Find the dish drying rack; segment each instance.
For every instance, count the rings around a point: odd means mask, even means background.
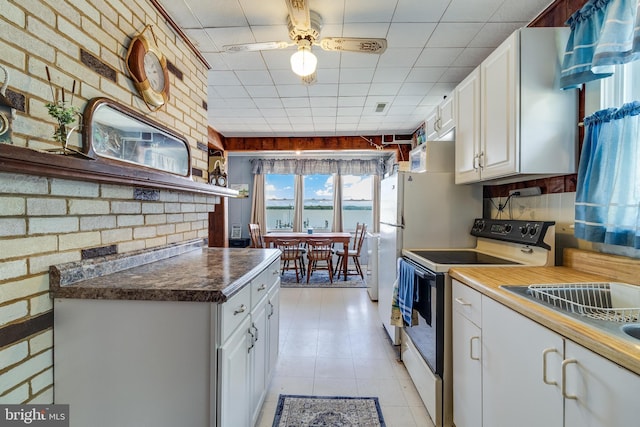
[[[608,283],[582,283],[578,284],[565,284],[556,286],[542,285],[529,285],[528,288],[531,296],[542,301],[565,310],[594,319],[623,323],[638,322],[640,318],[640,308],[629,308],[613,307],[610,287]]]

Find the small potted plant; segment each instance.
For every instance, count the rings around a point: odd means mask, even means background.
[[[52,117],[57,121],[58,125],[53,135],[54,140],[60,143],[63,153],[67,153],[67,149],[76,153],[76,150],[71,150],[68,146],[68,140],[72,132],[81,128],[82,124],[80,112],[78,107],[73,106],[73,100],[75,92],[76,81],[74,79],[71,94],[71,98],[68,103],[65,99],[65,91],[62,87],[61,94],[61,100],[56,96],[51,79],[48,67],[45,67],[47,76],[52,93],[53,101],[45,104],[49,114]],[[78,125],[70,127],[69,126],[78,119]],[[55,151],[59,151],[57,148]]]

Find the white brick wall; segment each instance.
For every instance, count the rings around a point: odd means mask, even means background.
[[[48,115],[44,104],[52,100],[44,66],[49,66],[56,92],[63,86],[68,92],[75,78],[77,87],[74,104],[81,109],[91,97],[106,96],[137,110],[183,133],[191,147],[193,166],[204,170],[205,176],[194,180],[207,183],[207,153],[197,148],[197,143],[207,143],[206,111],[200,106],[206,98],[206,68],[156,12],[148,0],[113,1],[89,0],[8,2],[0,0],[0,63],[10,70],[10,89],[25,96],[26,112],[19,111],[13,123],[13,144],[37,149],[50,148],[55,123]],[[52,305],[48,292],[48,269],[50,265],[80,260],[84,249],[115,245],[119,254],[207,236],[207,212],[213,211],[220,198],[177,191],[160,190],[158,201],[134,200],[134,187],[0,172],[0,328],[14,326],[51,311]],[[53,331],[48,329],[0,348],[0,401],[4,403],[52,403],[54,390],[52,350]],[[180,81],[171,73],[172,97],[166,108],[150,113],[135,90],[123,63],[129,40],[150,21],[169,60],[184,72],[184,81]],[[80,62],[80,49],[90,52],[118,73],[115,83]]]

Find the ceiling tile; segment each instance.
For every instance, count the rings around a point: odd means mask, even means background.
[[[461,66],[467,66],[475,68],[478,64],[484,60],[493,50],[492,48],[465,48],[455,60],[451,65],[458,67]]]
[[[395,12],[393,16],[393,22],[438,22],[441,18],[449,4],[451,0],[398,0]]]
[[[374,74],[372,81],[374,83],[402,83],[411,70],[411,68],[377,68]]]
[[[283,104],[280,98],[275,97],[271,97],[257,98],[254,95],[254,101],[256,106],[261,109],[279,108],[283,108]],[[250,88],[246,89],[251,93]],[[275,88],[274,91],[275,93]]]
[[[245,70],[236,71],[236,75],[240,80],[242,84],[247,86],[252,85],[265,85],[273,83],[271,76],[266,70],[262,70],[258,71],[251,70],[243,71]]]
[[[446,71],[446,67],[414,67],[407,77],[406,82],[414,82],[412,83],[421,82],[434,83],[438,81],[442,75]]]
[[[472,41],[484,24],[478,23],[439,23],[433,33],[427,44],[427,47],[466,47]]]
[[[278,93],[274,85],[248,85],[244,88],[249,94],[252,98],[258,99],[261,98],[266,98],[270,99],[273,98],[278,99]]]
[[[384,54],[380,55],[380,58],[378,62],[378,67],[410,67],[414,65],[422,50],[422,48],[396,48],[394,49],[388,49]]]
[[[436,26],[436,23],[392,23],[387,36],[388,45],[395,48],[412,47],[424,47]]]
[[[372,78],[374,73],[374,69],[343,69],[340,74],[340,83],[366,83],[370,82]]]
[[[472,1],[464,0],[452,0],[442,18],[442,22],[485,22],[492,16],[504,0],[476,0]]]
[[[370,87],[370,83],[356,84],[350,84],[347,83],[339,85],[339,97],[360,96],[366,96],[368,93]]]
[[[435,48],[431,47],[429,48],[425,48],[421,53],[415,64],[418,67],[449,67],[464,50],[462,47],[458,48]]]
[[[382,1],[360,0],[350,0],[345,2],[344,17],[343,19],[345,23],[360,22],[384,22],[393,14],[396,4],[394,1]]]
[[[281,98],[282,102],[285,108],[285,109],[294,108],[310,107],[309,99],[307,98]]]
[[[326,97],[324,96],[337,97],[338,93],[339,84],[326,84],[318,83],[308,87],[308,92],[310,97]]]
[[[497,46],[516,30],[524,26],[523,23],[517,22],[513,23],[487,23],[483,27],[469,44],[469,47],[488,47],[493,50]]]

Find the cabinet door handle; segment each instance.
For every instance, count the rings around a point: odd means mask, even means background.
[[[558,353],[558,351],[554,348],[548,348],[543,351],[542,355],[543,361],[543,381],[545,384],[552,385],[557,385],[557,381],[549,381],[547,377],[547,355],[550,353]]]
[[[239,314],[245,312],[247,308],[244,304],[242,304],[235,310],[234,311],[234,316]]]
[[[474,340],[478,340],[478,342],[480,341],[480,337],[478,336],[473,336],[472,338],[471,336],[469,343],[470,347],[470,351],[469,353],[470,359],[478,361],[479,359],[480,361],[480,357],[474,357],[473,354],[473,344]]]
[[[263,282],[258,288],[257,290],[260,291],[262,291],[266,289],[266,286]]]
[[[248,332],[251,336],[251,341],[250,345],[247,350],[247,351],[249,354],[251,350],[254,346],[255,342],[255,337],[252,331],[252,330],[254,327],[253,323],[252,326],[248,328]]]
[[[268,303],[270,307],[270,312],[268,316],[269,320],[272,317],[275,312],[275,309],[273,304],[270,300]]]
[[[479,162],[478,162],[480,170],[484,168],[484,155],[485,155],[483,151],[481,151],[478,158]]]
[[[455,298],[455,301],[459,304],[463,306],[471,306],[472,304],[468,302],[465,302],[463,298],[457,297],[459,298]]]
[[[576,400],[579,398],[575,395],[568,395],[566,392],[566,367],[570,364],[576,364],[578,363],[576,359],[564,359],[561,366],[562,368],[562,379],[561,392],[563,397],[567,399],[571,399]]]

